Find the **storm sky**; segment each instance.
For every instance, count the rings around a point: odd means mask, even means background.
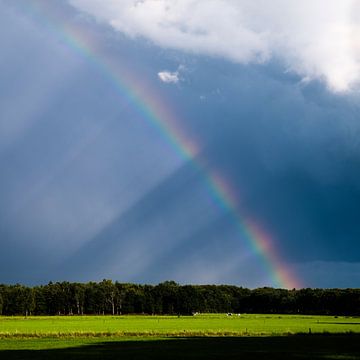
[[[300,287],[360,287],[360,6],[358,1],[344,0],[287,1],[239,0],[64,0],[55,2],[31,0],[0,0],[0,282],[36,284],[60,280],[85,281],[109,278],[122,282],[153,283],[171,279],[181,283],[225,283],[251,287],[280,285],[274,280],[271,255],[257,252],[245,232],[241,232],[234,212],[246,222],[254,223],[266,234],[281,270],[290,273]],[[232,208],[221,206],[209,189],[210,174],[219,174],[231,190]],[[188,157],[183,154],[189,141],[197,148]],[[174,142],[165,128],[169,121],[173,130]],[[158,126],[151,121],[149,111],[158,119]]]

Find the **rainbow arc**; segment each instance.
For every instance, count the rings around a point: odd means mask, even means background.
[[[239,238],[246,241],[252,253],[257,255],[272,281],[272,286],[284,288],[300,288],[300,283],[280,258],[275,250],[271,236],[264,231],[255,221],[245,216],[238,207],[229,183],[219,174],[208,168],[199,154],[199,147],[188,137],[180,126],[181,122],[175,119],[174,115],[150,92],[145,92],[141,89],[145,87],[139,85],[128,73],[122,72],[118,66],[110,61],[97,50],[96,43],[79,29],[64,22],[63,18],[51,10],[52,3],[48,1],[37,1],[32,3],[31,8],[28,3],[27,11],[38,18],[40,17],[45,26],[75,52],[87,60],[108,79],[121,97],[140,114],[143,121],[155,128],[162,137],[171,147],[182,160],[191,162],[193,166],[197,168],[202,175],[209,194],[222,210],[231,214],[235,221]]]

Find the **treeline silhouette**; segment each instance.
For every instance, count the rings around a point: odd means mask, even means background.
[[[98,283],[94,282],[84,283],[57,282],[39,286],[29,287],[18,284],[14,285],[0,285],[0,315],[48,315],[119,314],[192,314],[196,312],[209,313],[265,313],[345,315],[349,316],[360,315],[360,289],[313,289],[309,288],[297,290],[276,289],[268,287],[251,290],[246,288],[229,285],[180,285],[172,281],[163,282],[157,285],[147,285],[113,282],[109,280],[104,280]]]

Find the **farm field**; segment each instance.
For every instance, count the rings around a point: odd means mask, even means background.
[[[127,359],[237,359],[242,357],[248,359],[360,359],[360,319],[352,317],[274,315],[256,315],[226,316],[226,314],[208,314],[195,316],[91,316],[45,317],[0,317],[0,359],[112,359],[116,358]]]
[[[76,337],[117,336],[260,336],[269,336],[306,333],[355,333],[360,332],[360,318],[353,317],[274,315],[256,315],[252,314],[239,316],[235,315],[229,316],[225,314],[205,314],[194,316],[141,316],[137,315],[123,316],[69,316],[51,317],[47,316],[29,317],[0,317],[0,338],[25,337]]]

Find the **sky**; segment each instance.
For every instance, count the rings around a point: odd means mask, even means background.
[[[0,283],[44,284],[50,281],[87,281],[108,278],[122,282],[151,283],[174,280],[182,284],[231,284],[253,288],[267,286],[290,288],[315,287],[335,288],[360,287],[360,3],[355,0],[275,0],[270,3],[264,0],[62,0],[54,2],[43,0],[0,0]]]

